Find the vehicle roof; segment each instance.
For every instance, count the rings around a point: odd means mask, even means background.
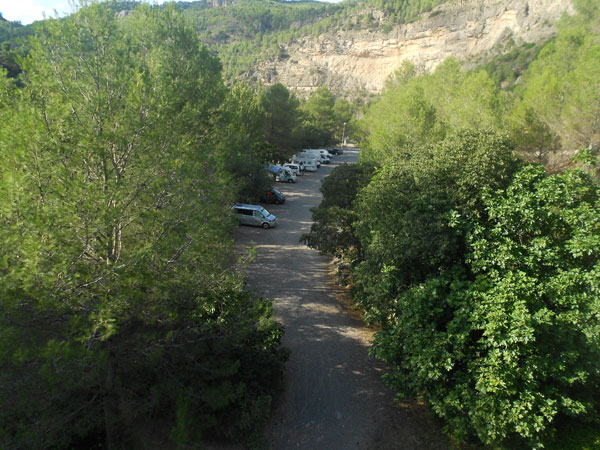
[[[234,208],[242,208],[259,210],[264,209],[264,207],[260,205],[242,204],[236,203],[238,204],[233,205]]]

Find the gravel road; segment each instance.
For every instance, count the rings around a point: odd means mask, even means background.
[[[327,450],[444,449],[449,447],[436,422],[430,418],[427,409],[415,402],[400,405],[393,400],[393,392],[384,386],[380,376],[387,370],[382,363],[368,356],[368,350],[373,331],[365,327],[356,313],[344,305],[344,291],[333,283],[330,272],[330,259],[300,243],[300,236],[309,231],[312,222],[310,208],[318,205],[322,198],[319,188],[322,179],[338,164],[358,161],[357,150],[346,150],[345,154],[334,157],[331,164],[322,166],[317,172],[301,176],[297,184],[278,183],[277,187],[287,196],[286,204],[266,206],[278,219],[278,227],[266,230],[241,225],[234,234],[239,246],[255,245],[257,255],[256,260],[246,270],[249,287],[261,295],[273,299],[276,318],[285,326],[284,344],[291,352],[286,368],[283,393],[275,402],[272,418],[266,430],[265,438],[273,450],[301,449],[306,450]]]

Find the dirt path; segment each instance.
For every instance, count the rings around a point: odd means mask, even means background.
[[[381,363],[368,356],[368,348],[373,333],[339,301],[340,291],[332,282],[329,273],[329,260],[299,242],[300,235],[309,231],[311,223],[310,209],[321,202],[320,182],[337,164],[357,161],[357,152],[350,149],[317,172],[300,177],[298,184],[277,184],[287,197],[285,205],[269,205],[268,209],[278,217],[278,227],[267,230],[244,226],[235,231],[236,241],[241,245],[255,244],[257,252],[256,261],[246,270],[249,287],[262,295],[273,299],[276,318],[285,326],[284,345],[290,349],[291,355],[286,367],[285,390],[274,408],[272,419],[266,430],[266,439],[274,450],[300,449],[305,450],[446,449],[448,445],[435,422],[430,419],[425,408],[415,404],[401,406],[393,402],[393,393],[385,387],[380,377],[386,369]]]

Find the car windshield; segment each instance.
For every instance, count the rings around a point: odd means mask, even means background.
[[[279,196],[283,195],[281,193],[281,192],[276,189],[272,189],[273,193],[274,193]]]
[[[267,216],[271,215],[269,211],[268,210],[263,208],[261,211],[264,217],[269,217]]]

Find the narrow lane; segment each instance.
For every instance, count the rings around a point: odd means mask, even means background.
[[[257,260],[246,269],[249,287],[261,295],[272,298],[276,317],[285,327],[284,345],[291,350],[284,382],[285,390],[274,408],[272,419],[266,431],[266,438],[273,450],[304,449],[310,450],[395,449],[448,448],[437,427],[429,418],[424,407],[413,404],[401,407],[393,402],[393,393],[385,387],[380,377],[385,369],[381,363],[367,356],[372,333],[340,300],[342,293],[333,283],[329,271],[329,259],[299,242],[301,235],[309,231],[312,222],[310,208],[318,205],[322,198],[319,188],[323,178],[338,164],[358,161],[357,150],[347,150],[344,155],[334,157],[331,164],[321,167],[317,172],[300,177],[298,184],[281,184],[277,186],[287,197],[286,204],[266,206],[278,219],[278,227],[268,230],[243,226],[235,232],[237,245],[256,245]]]

